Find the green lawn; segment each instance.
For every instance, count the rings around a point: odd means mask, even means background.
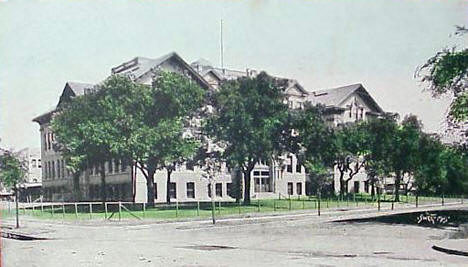
[[[194,202],[179,204],[173,203],[170,205],[157,205],[153,208],[145,208],[143,211],[143,204],[134,203],[130,204],[123,204],[119,214],[118,204],[108,204],[107,214],[102,204],[93,204],[91,208],[88,204],[78,204],[75,212],[75,204],[66,204],[63,206],[59,203],[53,207],[49,206],[30,208],[20,210],[20,215],[27,215],[45,219],[78,220],[100,219],[109,218],[112,220],[145,218],[158,219],[168,219],[202,217],[211,217],[211,202]],[[215,214],[218,216],[253,213],[278,213],[301,210],[317,210],[318,202],[316,197],[293,197],[286,199],[270,199],[252,200],[250,205],[240,205],[234,202],[215,202]],[[321,210],[341,208],[362,207],[377,207],[377,198],[372,199],[370,195],[366,194],[355,194],[340,200],[337,197],[321,199]],[[421,205],[428,204],[441,204],[442,199],[439,197],[419,197],[417,202]],[[415,204],[416,200],[415,196],[401,196],[401,203]],[[383,205],[388,205],[393,199],[393,195],[382,195],[380,198]],[[1,210],[1,217],[14,216],[13,208],[9,213],[8,210]],[[443,200],[447,203],[460,202],[459,198],[447,197]]]

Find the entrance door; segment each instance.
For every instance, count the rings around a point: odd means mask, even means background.
[[[254,171],[253,177],[254,179],[255,186],[254,188],[255,192],[271,192],[271,184],[270,175],[269,171]]]

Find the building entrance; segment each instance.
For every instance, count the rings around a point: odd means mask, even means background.
[[[268,171],[255,171],[253,172],[254,184],[255,184],[254,189],[255,192],[272,192],[271,183],[270,172]]]

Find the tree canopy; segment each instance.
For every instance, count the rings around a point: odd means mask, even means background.
[[[222,142],[225,146],[222,156],[231,167],[239,168],[244,176],[244,204],[250,204],[250,174],[256,163],[262,160],[269,160],[280,155],[284,149],[284,136],[290,133],[285,127],[288,116],[288,108],[284,101],[283,88],[277,80],[263,72],[255,77],[246,77],[228,81],[221,85],[220,89],[213,94],[212,99],[213,110],[205,126],[205,132],[216,142]]]

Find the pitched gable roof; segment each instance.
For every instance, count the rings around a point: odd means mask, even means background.
[[[336,88],[323,90],[315,91],[310,94],[310,101],[314,104],[323,104],[327,106],[335,106],[339,107],[348,97],[355,93],[361,97],[365,101],[369,104],[371,108],[380,113],[384,111],[371,96],[363,86],[362,84],[359,83]]]
[[[111,69],[112,74],[124,74],[128,76],[133,80],[137,80],[146,74],[157,69],[164,63],[170,60],[173,60],[177,62],[185,69],[189,72],[193,79],[197,81],[203,88],[207,89],[211,87],[207,81],[186,62],[175,52],[172,52],[161,57],[154,59],[143,57],[136,57],[131,60]]]
[[[93,89],[94,85],[93,84],[77,82],[67,82],[65,86],[65,90],[67,87],[67,86],[72,90],[75,95],[76,96],[80,95],[84,95],[88,89]]]

